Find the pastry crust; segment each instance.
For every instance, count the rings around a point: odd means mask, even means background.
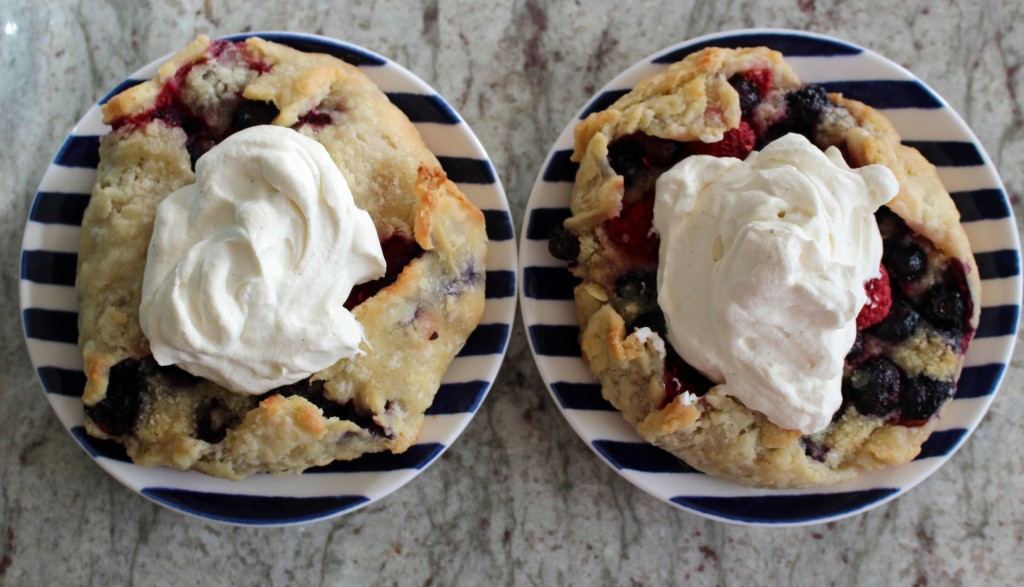
[[[478,323],[484,308],[484,280],[487,243],[483,215],[452,183],[404,114],[357,68],[328,55],[305,53],[255,37],[232,45],[200,37],[163,64],[155,78],[124,91],[103,105],[104,120],[116,129],[102,139],[97,181],[83,221],[78,270],[79,330],[87,380],[83,401],[89,409],[105,401],[112,385],[132,387],[139,409],[131,431],[111,435],[86,415],[86,427],[91,435],[121,441],[137,464],[196,470],[234,480],[257,472],[296,473],[313,466],[381,451],[402,452],[416,442],[424,417],[445,371]],[[217,124],[218,116],[245,100],[272,103],[278,112],[272,124],[292,127],[322,143],[343,174],[358,206],[371,214],[381,241],[402,234],[422,249],[391,284],[352,309],[365,330],[364,354],[342,360],[294,387],[256,397],[235,395],[207,381],[181,376],[146,363],[150,348],[137,323],[141,286],[157,203],[174,190],[194,181],[184,129],[154,115],[169,84],[186,93],[190,108]],[[231,422],[221,439],[211,442],[199,438],[197,414],[216,409],[219,421]],[[125,360],[142,361],[142,367],[126,382],[111,382],[111,369]],[[316,125],[303,121],[312,113],[319,115]]]
[[[576,127],[573,160],[580,164],[570,206],[572,214],[563,226],[580,239],[580,254],[570,268],[583,281],[575,290],[582,354],[602,386],[602,392],[644,439],[665,449],[702,471],[760,487],[802,487],[848,480],[858,471],[905,463],[914,458],[936,425],[936,417],[909,427],[862,414],[850,406],[826,431],[803,438],[798,431],[784,430],[725,394],[717,386],[698,399],[684,393],[665,403],[665,341],[652,332],[628,331],[626,327],[635,317],[628,305],[614,304],[616,279],[632,261],[610,243],[601,223],[620,215],[628,187],[609,161],[609,144],[635,133],[676,141],[716,142],[741,123],[740,97],[728,80],[735,74],[753,70],[771,70],[771,85],[756,113],[756,124],[777,116],[785,106],[783,94],[801,88],[800,80],[778,53],[762,47],[739,49],[710,48],[691,55],[642,82],[604,111],[591,114]],[[916,150],[903,146],[889,121],[867,105],[833,94],[828,97],[835,108],[819,126],[830,144],[844,145],[855,166],[878,163],[892,169],[901,187],[890,208],[916,233],[932,242],[938,258],[963,262],[971,301],[970,328],[976,328],[980,311],[980,283],[976,266],[956,208],[933,168]],[[911,373],[955,380],[964,357],[946,352],[923,339],[906,342],[900,367]],[[828,448],[824,458],[811,458],[807,446],[811,443]]]

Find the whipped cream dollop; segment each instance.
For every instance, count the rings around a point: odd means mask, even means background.
[[[867,300],[864,283],[878,275],[883,243],[873,213],[897,194],[899,184],[890,170],[877,164],[851,170],[836,147],[821,151],[801,135],[788,134],[745,159],[690,156],[665,173],[657,181],[653,224],[661,239],[658,275],[658,302],[666,317],[669,341],[682,358],[721,386],[723,391],[782,427],[812,434],[826,427],[841,402],[841,381],[844,358],[856,338],[856,317]]]
[[[293,130],[274,126],[256,126],[231,135],[196,162],[196,182],[171,193],[158,207],[144,275],[140,309],[140,324],[159,365],[173,364],[240,394],[258,394],[305,378],[343,358],[355,356],[364,337],[363,327],[343,305],[354,285],[385,275],[385,260],[370,214],[358,208],[343,176],[322,144]]]

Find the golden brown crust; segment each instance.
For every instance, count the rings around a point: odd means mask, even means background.
[[[136,463],[197,470],[228,478],[239,478],[258,472],[295,473],[311,466],[385,450],[401,452],[416,442],[425,414],[448,366],[479,321],[484,308],[484,279],[487,242],[483,215],[451,182],[412,124],[359,69],[330,56],[309,54],[253,37],[240,50],[246,59],[226,64],[208,56],[212,41],[202,36],[170,59],[153,79],[115,96],[103,107],[106,122],[143,116],[153,108],[165,83],[191,64],[195,73],[185,79],[195,107],[216,116],[221,87],[239,91],[243,98],[274,103],[279,113],[272,123],[291,127],[314,108],[333,114],[331,124],[294,126],[323,144],[345,177],[358,206],[369,212],[382,240],[398,232],[415,240],[425,252],[406,266],[395,282],[353,309],[366,332],[365,354],[340,362],[310,378],[323,385],[322,394],[358,416],[355,420],[325,414],[307,397],[274,395],[264,399],[236,396],[206,381],[183,386],[160,373],[146,371],[144,399],[134,431],[118,437]],[[97,183],[84,219],[78,271],[79,327],[87,380],[85,404],[96,405],[107,396],[110,369],[125,359],[144,359],[150,351],[138,325],[140,290],[156,205],[173,190],[194,181],[184,131],[154,119],[136,124],[124,124],[102,140]],[[217,443],[198,439],[196,413],[210,405],[239,420]],[[87,430],[100,437],[109,436],[87,417]],[[246,60],[262,63],[264,71],[255,72],[245,67]]]
[[[615,306],[615,279],[629,262],[607,239],[601,224],[619,214],[625,194],[624,179],[608,164],[609,143],[636,132],[671,140],[715,142],[740,122],[739,97],[727,80],[737,72],[769,68],[773,82],[759,115],[769,116],[784,103],[783,93],[801,87],[797,76],[776,52],[764,48],[738,49],[711,48],[694,54],[642,82],[606,110],[590,115],[576,127],[573,160],[581,162],[565,227],[579,237],[581,251],[572,270],[583,281],[575,290],[583,356],[602,385],[602,392],[644,439],[665,449],[699,469],[749,485],[768,487],[802,487],[848,480],[858,472],[911,461],[936,425],[935,417],[920,426],[902,426],[859,414],[851,407],[827,431],[801,439],[800,432],[782,429],[714,387],[699,399],[679,396],[665,406],[665,341],[656,335],[626,331],[625,325],[636,318],[628,306]],[[890,206],[915,232],[931,240],[945,256],[965,262],[974,311],[970,323],[976,327],[980,304],[978,272],[955,207],[932,166],[916,151],[903,146],[888,120],[866,105],[834,95],[831,101],[842,109],[828,131],[836,144],[845,144],[858,164],[880,163],[892,169],[900,184],[900,193]],[[901,367],[914,374],[953,377],[964,359],[922,340],[908,341]],[[805,442],[828,447],[827,455],[820,461],[808,456]]]

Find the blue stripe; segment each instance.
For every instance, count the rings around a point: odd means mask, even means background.
[[[90,194],[51,192],[37,192],[29,216],[30,221],[51,224],[62,224],[80,226],[90,199]]]
[[[742,34],[719,37],[671,51],[656,58],[651,62],[669,64],[681,60],[688,55],[709,47],[720,47],[735,48],[765,46],[789,56],[839,56],[856,55],[862,53],[861,49],[838,41],[799,36],[788,33],[754,33],[752,34]]]
[[[106,104],[109,100],[118,94],[130,88],[145,82],[145,79],[126,79],[120,83],[106,94],[99,102],[100,105]]]
[[[1006,369],[1006,365],[1001,363],[993,363],[963,368],[957,384],[955,399],[966,399],[986,396],[994,393],[998,383]]]
[[[461,357],[496,354],[500,354],[504,352],[509,332],[509,325],[502,323],[481,324],[470,334],[465,345],[457,355]]]
[[[612,90],[603,92],[594,98],[586,107],[578,118],[583,119],[595,112],[599,112],[607,109],[616,101],[623,96],[629,93],[630,89],[622,89],[618,90]]]
[[[76,344],[78,340],[77,313],[66,311],[31,308],[23,310],[23,316],[26,334],[28,338],[58,342]]]
[[[422,94],[398,92],[390,92],[386,94],[389,100],[397,107],[414,123],[434,123],[452,125],[460,124],[461,120],[451,107],[439,96],[431,94]]]
[[[917,149],[929,162],[938,167],[955,167],[983,165],[983,159],[976,145],[970,142],[954,141],[909,141],[903,140],[903,145]]]
[[[286,45],[304,52],[319,53],[325,53],[331,55],[358,67],[369,66],[384,66],[387,60],[361,49],[348,45],[315,39],[295,38],[294,33],[274,34],[261,33],[257,36],[266,40]],[[246,33],[224,37],[223,40],[238,41],[257,35]]]
[[[1001,306],[987,306],[982,308],[978,328],[975,334],[976,338],[1004,336],[1016,334],[1019,316],[1019,305],[1003,305]]]
[[[964,439],[969,432],[965,429],[958,428],[939,431],[934,431],[922,445],[920,453],[914,460],[918,460],[949,455],[960,443]]]
[[[81,136],[71,135],[66,140],[54,160],[54,164],[69,167],[90,168],[95,169],[99,163],[99,150],[100,136]]]
[[[426,411],[426,415],[461,414],[466,413],[473,414],[479,406],[489,387],[490,383],[482,380],[474,380],[466,382],[442,384],[434,398],[432,405]]]
[[[140,494],[173,509],[209,519],[248,525],[265,525],[303,522],[321,519],[368,503],[370,499],[361,495],[343,495],[316,497],[278,497],[200,492],[174,488],[149,487],[141,489]]]
[[[506,241],[514,239],[514,231],[511,216],[508,211],[494,209],[496,210],[483,210],[487,235],[490,241]]]
[[[83,371],[63,369],[58,367],[47,366],[37,368],[37,373],[45,391],[49,393],[72,397],[81,397],[85,387],[86,379]]]
[[[571,212],[569,208],[537,208],[532,210],[527,224],[526,233],[526,238],[530,240],[548,240],[557,228],[562,226],[565,220],[571,216]]]
[[[800,495],[771,495],[747,497],[725,497],[679,496],[671,498],[670,501],[683,507],[718,517],[742,522],[775,524],[782,523],[794,523],[817,520],[836,515],[860,510],[896,494],[900,490],[893,488],[880,488],[853,492]]]
[[[578,339],[580,329],[576,326],[550,325],[533,325],[528,328],[528,332],[536,353],[543,356],[581,357],[581,351]]]
[[[126,449],[123,445],[112,440],[100,439],[89,436],[84,426],[74,426],[70,430],[73,436],[79,443],[93,458],[102,457],[121,462],[130,463],[133,461],[128,457]]]
[[[421,469],[431,462],[435,457],[443,451],[445,445],[437,443],[422,443],[414,445],[404,452],[397,454],[388,452],[370,453],[353,460],[343,461],[335,461],[326,465],[307,469],[304,474],[384,472],[406,469]]]
[[[508,270],[495,270],[486,272],[486,278],[485,286],[487,299],[495,299],[506,298],[515,296],[515,272]]]
[[[839,92],[845,97],[866,103],[877,109],[917,108],[918,109],[937,109],[943,107],[942,101],[924,85],[920,81],[897,80],[868,80],[864,81],[837,81],[820,83],[829,92]]]
[[[27,250],[22,252],[21,267],[21,278],[36,283],[66,286],[73,286],[76,278],[77,253],[58,252],[43,250]]]
[[[436,157],[450,180],[456,183],[475,184],[491,184],[496,183],[496,176],[490,162],[486,160],[461,157],[440,156]]]
[[[571,161],[572,149],[568,150],[560,150],[553,153],[549,163],[545,169],[543,175],[544,182],[553,182],[574,183],[579,166],[579,163]]]
[[[574,300],[574,288],[582,281],[564,267],[547,267],[531,266],[525,268],[523,274],[524,293],[526,297],[544,300]]]
[[[1005,249],[996,251],[981,253],[975,253],[975,257],[979,270],[979,276],[982,280],[1011,277],[1016,276],[1020,274],[1020,259],[1017,251],[1012,249]]]
[[[961,215],[961,220],[965,222],[1000,219],[1010,217],[1010,205],[1005,193],[1000,189],[980,189],[980,190],[956,192],[951,193],[954,202]]]
[[[615,411],[615,408],[601,395],[601,388],[599,384],[559,382],[551,383],[552,391],[563,409],[606,411]]]
[[[653,473],[669,473],[702,474],[701,472],[664,450],[646,442],[626,442],[606,440],[597,440],[593,442],[593,447],[618,469],[627,469]]]

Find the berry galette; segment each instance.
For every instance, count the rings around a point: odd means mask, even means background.
[[[423,420],[447,368],[478,323],[483,310],[486,240],[483,216],[450,181],[407,117],[357,68],[329,55],[306,53],[256,37],[233,43],[200,37],[163,64],[155,78],[121,92],[103,106],[104,121],[114,128],[101,142],[97,181],[82,226],[77,282],[80,341],[88,381],[83,396],[88,433],[122,443],[136,464],[194,470],[234,479],[260,472],[283,474],[379,451],[403,452],[417,440]],[[172,193],[195,182],[205,156],[238,131],[263,125],[282,127],[327,154],[349,187],[356,206],[372,218],[371,243],[387,266],[333,301],[355,315],[358,351],[300,379],[270,389],[239,393],[173,364],[158,365],[139,318],[148,251],[159,204]],[[283,205],[284,217],[262,216],[261,234],[302,226],[300,210]],[[279,251],[282,258],[315,245],[321,233],[302,230]],[[225,318],[215,307],[198,305],[191,316],[204,328]],[[321,300],[325,292],[299,290],[303,285],[291,284],[292,299]],[[254,299],[266,293],[245,282],[233,293]],[[231,282],[223,265],[210,262],[210,274]],[[316,186],[322,176],[315,174],[294,180]],[[254,179],[254,190],[265,190],[265,182]],[[315,263],[304,268],[311,275],[320,271]],[[193,225],[212,220],[198,216]]]
[[[581,281],[575,290],[582,353],[608,399],[645,440],[665,449],[700,470],[752,486],[799,487],[839,482],[864,471],[911,461],[934,429],[940,408],[953,396],[966,349],[979,322],[980,290],[978,271],[956,209],[933,168],[916,150],[903,146],[891,123],[867,105],[801,82],[779,53],[763,48],[734,49],[711,48],[693,54],[642,82],[608,108],[591,114],[576,127],[573,160],[580,163],[571,203],[571,216],[549,241],[549,248]],[[875,183],[892,187],[864,216],[878,245],[867,277],[841,293],[839,302],[814,298],[827,289],[797,281],[792,288],[811,301],[801,319],[813,323],[818,309],[847,304],[843,346],[834,357],[824,357],[836,367],[830,383],[834,399],[818,405],[820,426],[808,429],[782,425],[752,407],[763,389],[737,389],[736,369],[691,365],[692,349],[707,346],[726,327],[705,317],[709,327],[680,332],[665,304],[669,295],[675,313],[693,292],[708,289],[700,273],[674,280],[676,289],[668,294],[663,257],[677,244],[664,242],[672,221],[682,219],[693,233],[712,220],[711,210],[676,201],[672,220],[655,211],[669,170],[683,169],[672,181],[701,197],[709,177],[751,162],[778,158],[780,149],[808,141],[843,174],[885,175]],[[772,336],[792,342],[753,352],[755,357],[788,352],[804,343],[786,324],[774,323],[785,300],[757,305],[763,283],[777,278],[760,264],[736,278],[747,290],[712,290],[711,302],[741,296],[760,312],[743,314],[741,325],[764,317]],[[817,261],[805,252],[786,263],[760,249],[731,249],[719,239],[708,250],[713,272],[727,262],[737,267],[735,255],[764,255],[767,265],[800,271]],[[761,231],[758,243],[774,248],[774,234],[759,221],[742,235]],[[825,245],[846,256],[849,250],[825,237]],[[740,330],[738,345],[753,345]],[[723,315],[736,317],[737,308],[725,308]],[[848,306],[851,288],[859,304]],[[808,373],[821,366],[810,360]]]

